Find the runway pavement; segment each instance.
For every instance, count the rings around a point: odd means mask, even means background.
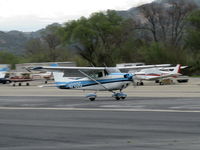
[[[124,91],[130,96],[126,100],[116,101],[111,97],[111,94],[106,92],[100,93],[96,101],[92,102],[84,98],[84,92],[59,90],[52,88],[40,88],[33,86],[28,87],[24,86],[20,87],[4,86],[0,85],[0,150],[78,150],[143,150],[200,150],[200,90],[199,85],[194,82],[196,84],[191,84],[159,86],[155,86],[147,85],[143,87],[131,87]]]

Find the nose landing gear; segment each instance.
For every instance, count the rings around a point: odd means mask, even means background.
[[[94,101],[96,99],[97,95],[94,93],[90,93],[92,94],[87,94],[86,97],[87,98],[91,101]]]
[[[127,96],[128,95],[121,92],[119,93],[115,93],[111,96],[114,97],[116,100],[125,99]]]

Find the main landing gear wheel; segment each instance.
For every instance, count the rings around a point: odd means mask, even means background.
[[[95,98],[89,98],[90,101],[95,101]]]
[[[95,93],[91,93],[93,94],[87,94],[86,97],[89,98],[90,101],[95,101],[95,100],[97,96]]]
[[[127,97],[122,97],[120,98],[124,100],[126,98]]]
[[[120,100],[120,97],[115,97],[116,100]]]
[[[142,82],[137,82],[137,86],[143,86],[145,84]]]
[[[124,99],[127,97],[127,94],[121,93],[115,93],[111,96],[113,97],[117,100]]]

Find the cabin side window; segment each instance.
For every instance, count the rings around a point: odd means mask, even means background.
[[[109,73],[108,74],[107,70],[104,70],[104,74],[106,77]]]
[[[98,77],[103,77],[103,73],[102,72],[98,72]]]
[[[90,77],[95,78],[99,78],[104,76],[104,75],[103,71],[99,72],[94,72],[89,75]]]

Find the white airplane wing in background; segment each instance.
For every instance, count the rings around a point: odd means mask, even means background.
[[[155,68],[168,67],[172,65],[170,64],[160,64],[156,65],[149,65],[135,66],[129,66],[117,67],[120,71],[125,72],[129,72],[133,73],[140,70],[145,69],[151,68]]]
[[[162,70],[160,71],[173,71],[175,67],[163,67],[158,69]],[[184,69],[188,68],[190,66],[181,66],[180,68],[181,70]]]

